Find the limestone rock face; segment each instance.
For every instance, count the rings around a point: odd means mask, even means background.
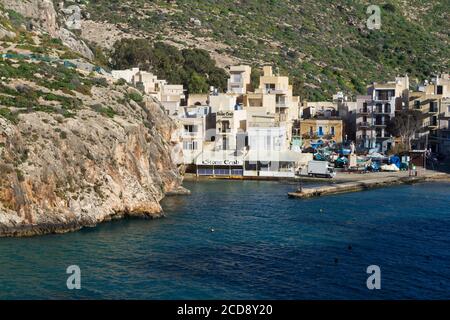
[[[94,88],[92,97],[86,103],[98,103],[111,106],[116,114],[111,118],[87,107],[80,110],[73,119],[43,112],[21,113],[17,125],[0,116],[0,236],[21,236],[72,231],[87,226],[93,226],[100,222],[125,216],[158,217],[162,215],[160,200],[168,193],[180,192],[182,180],[179,170],[173,159],[180,150],[176,124],[165,114],[158,103],[149,99],[140,105],[133,101],[117,103],[124,95],[109,88]]]
[[[57,20],[57,14],[51,0],[1,0],[0,2],[4,5],[6,9],[13,10],[21,14],[26,17],[30,18],[37,23],[51,35],[55,37],[57,33],[58,29]]]
[[[33,24],[49,33],[52,37],[61,39],[61,40],[67,47],[89,59],[93,59],[94,55],[87,45],[83,41],[79,39],[70,31],[59,26],[58,21],[58,14],[51,0],[0,0],[0,4],[3,4],[6,9],[13,10],[32,20]]]
[[[17,35],[13,32],[5,29],[0,26],[0,39],[4,39],[2,38],[7,37],[13,38]]]
[[[70,31],[64,28],[60,28],[58,32],[58,38],[62,41],[64,45],[68,47],[72,50],[79,53],[84,57],[91,60],[94,58],[94,55],[87,45],[86,45],[84,41],[80,40],[78,40],[74,34]]]

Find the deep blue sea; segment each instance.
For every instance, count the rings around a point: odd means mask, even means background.
[[[30,238],[0,239],[0,299],[281,299],[450,299],[450,183],[438,183],[396,187],[304,200],[288,199],[287,193],[296,189],[296,185],[274,182],[232,181],[208,181],[199,183],[185,183],[193,195],[186,197],[173,197],[163,200],[166,218],[155,220],[143,220],[131,219],[112,222],[73,233]],[[66,267],[77,264],[81,270],[81,290],[68,290],[66,286]],[[378,265],[381,270],[381,290],[367,290],[368,265]]]

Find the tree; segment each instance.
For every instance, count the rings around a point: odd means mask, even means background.
[[[151,63],[153,54],[153,48],[149,40],[143,39],[122,39],[114,44],[113,53],[111,57],[111,67],[114,69],[125,69],[133,67],[138,67],[145,70],[150,68]]]
[[[228,74],[224,70],[216,66],[215,62],[206,50],[198,49],[183,49],[182,51],[171,45],[161,42],[157,42],[152,45],[148,40],[142,39],[121,39],[115,43],[113,52],[111,58],[111,67],[114,69],[126,69],[134,67],[138,67],[143,70],[153,72],[158,78],[167,80],[170,84],[182,84],[186,87],[193,93],[207,93],[211,85],[223,92],[227,85]]]
[[[252,67],[251,72],[251,77],[250,75],[251,81],[251,85],[253,90],[259,87],[260,83],[260,79],[261,73],[260,69],[256,67]]]
[[[191,75],[188,82],[187,86],[190,93],[206,93],[209,91],[209,87],[207,81],[206,83],[206,79],[194,71]]]
[[[394,136],[400,137],[403,144],[408,147],[409,151],[411,148],[411,142],[414,137],[422,128],[423,116],[421,112],[416,110],[406,110],[398,114],[392,119],[389,122],[387,126],[387,131]]]

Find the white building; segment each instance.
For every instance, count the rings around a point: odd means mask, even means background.
[[[245,157],[244,168],[244,176],[277,177],[294,178],[296,173],[300,168],[308,163],[312,158],[312,154],[304,154],[290,150],[286,137],[286,127],[274,126],[270,127],[248,127],[248,147],[249,151]]]
[[[180,109],[185,99],[184,89],[183,85],[173,85],[163,84],[160,95],[161,96],[160,100],[162,104],[166,110],[168,114],[172,116],[180,114]]]
[[[133,81],[134,76],[140,71],[139,68],[131,68],[133,69],[119,70],[112,70],[111,74],[114,79],[118,80],[122,79],[131,84]]]

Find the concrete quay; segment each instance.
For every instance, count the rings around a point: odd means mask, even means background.
[[[417,176],[411,176],[403,174],[395,173],[391,175],[362,180],[362,176],[360,180],[337,183],[336,184],[317,187],[302,187],[301,189],[287,194],[291,198],[298,198],[302,199],[344,193],[362,191],[382,187],[401,184],[411,184],[430,181],[450,181],[450,175],[443,173],[430,171]]]

